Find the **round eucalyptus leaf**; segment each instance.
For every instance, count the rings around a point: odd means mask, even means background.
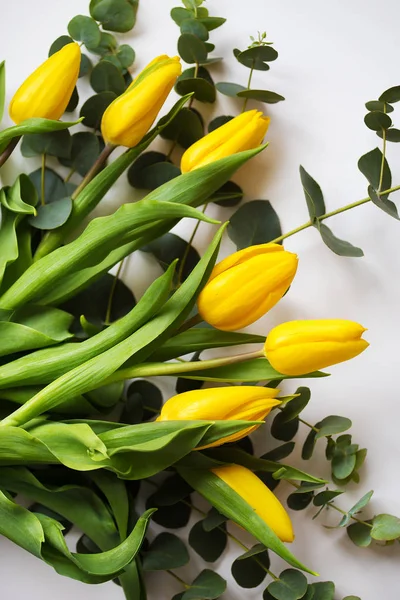
[[[134,62],[135,58],[135,51],[129,44],[123,44],[118,47],[117,57],[121,64],[123,68],[127,68],[131,66]]]
[[[384,92],[383,92],[379,98],[379,102],[380,101],[391,103],[394,103],[400,101],[400,86],[395,86],[391,88],[390,88]]]
[[[280,236],[282,233],[280,222],[277,214],[269,201],[259,200],[255,200],[246,203],[237,210],[231,218],[227,231],[230,238],[236,245],[238,250],[246,248],[253,245],[262,244],[269,242]]]
[[[343,480],[350,476],[353,472],[355,468],[356,464],[356,455],[352,453],[347,452],[346,450],[339,452],[337,450],[331,462],[332,466],[332,472],[335,478],[339,480]]]
[[[144,380],[136,380],[129,385],[127,392],[127,399],[130,400],[130,404],[132,408],[140,401],[143,411],[142,421],[145,421],[151,419],[160,412],[163,400],[161,390],[151,382]],[[121,418],[122,421],[125,413],[128,418],[129,415],[123,411]]]
[[[106,92],[112,92],[118,96],[125,91],[125,82],[119,69],[112,63],[106,60],[102,60],[92,70],[90,78],[90,83],[92,87],[97,93]]]
[[[111,289],[114,288],[114,292],[110,320],[112,322],[126,315],[136,304],[135,298],[131,290],[119,279],[109,273],[106,273],[80,292],[61,305],[63,309],[77,317],[84,315],[91,323],[102,326],[106,317]]]
[[[189,64],[196,63],[201,63],[207,59],[207,49],[205,46],[203,41],[194,35],[190,33],[183,33],[178,40],[178,50],[179,54],[184,61]]]
[[[318,432],[316,435],[317,440],[322,437],[329,436],[334,434],[341,433],[349,429],[352,425],[351,420],[345,417],[338,416],[334,415],[330,415],[319,422],[318,427]]]
[[[235,183],[231,181],[228,181],[216,191],[209,201],[224,207],[231,207],[235,206],[240,203],[244,195],[243,191],[240,186]]]
[[[197,578],[191,583],[191,587],[185,591],[182,597],[182,600],[206,600],[213,600],[220,597],[226,591],[226,581],[219,575],[215,572],[207,569],[201,572]]]
[[[44,204],[50,204],[50,203],[61,199],[68,195],[68,190],[62,178],[53,170],[47,167],[46,166],[44,176],[44,189],[45,191]],[[42,170],[40,168],[28,175],[35,188],[39,198],[41,198],[42,188]]]
[[[182,500],[189,498],[193,490],[190,485],[177,474],[175,474],[168,477],[163,481],[158,489],[151,497],[156,506],[170,506],[178,503]]]
[[[279,581],[275,581],[269,584],[268,589],[269,593],[277,600],[299,600],[303,597],[307,590],[307,580],[303,573],[294,569],[287,569],[280,574]]]
[[[21,148],[21,152],[24,157],[31,157],[44,154],[61,158],[68,158],[70,155],[72,145],[71,136],[68,129],[40,134],[28,134],[23,137]]]
[[[212,52],[215,48],[215,45],[209,42],[205,42],[205,45],[208,53]]]
[[[246,98],[251,99],[269,104],[273,104],[282,101],[286,99],[282,96],[272,91],[265,90],[245,89],[245,90],[238,92],[237,96],[241,98]]]
[[[300,494],[293,493],[288,496],[287,500],[287,504],[290,509],[297,511],[303,510],[309,506],[313,499],[314,493],[311,491]]]
[[[266,45],[264,46],[255,46],[251,48],[245,50],[239,53],[236,57],[239,62],[244,65],[248,67],[252,67],[253,63],[256,70],[259,63],[272,62],[278,58],[278,52],[270,45]]]
[[[371,528],[362,523],[356,522],[348,526],[346,530],[348,536],[355,545],[361,547],[367,547],[371,544],[372,540],[371,535]]]
[[[275,417],[272,423],[271,429],[271,433],[274,438],[286,442],[291,440],[296,435],[299,425],[299,421],[298,417],[290,421],[285,422],[284,416],[281,415],[284,413],[278,413]]]
[[[279,461],[285,458],[290,455],[293,451],[295,446],[295,442],[288,442],[274,448],[260,457],[266,460]]]
[[[80,78],[89,74],[92,68],[92,63],[90,59],[86,54],[82,53],[81,54],[81,60],[80,65],[79,78]]]
[[[124,76],[123,74],[126,88],[128,88],[132,82],[133,80],[132,76],[129,71],[125,71]]]
[[[222,115],[215,118],[211,121],[210,122],[208,126],[208,131],[209,133],[213,131],[219,127],[225,124],[234,118],[233,116],[223,115]]]
[[[375,516],[372,522],[371,537],[376,540],[383,541],[391,541],[400,538],[400,520],[398,517],[388,514],[380,514]]]
[[[105,32],[101,32],[100,43],[95,47],[90,47],[90,52],[102,56],[106,55],[106,54],[115,52],[117,48],[118,43],[114,35]]]
[[[64,224],[67,220],[72,210],[72,201],[70,197],[66,197],[47,204],[38,206],[36,216],[31,216],[28,220],[31,225],[37,229],[46,230],[54,229]]]
[[[175,535],[167,532],[162,532],[152,541],[149,547],[143,555],[142,564],[144,571],[151,571],[175,569],[183,566],[189,562],[190,557],[187,549],[182,540]]]
[[[66,35],[62,35],[53,42],[50,47],[48,55],[49,57],[60,50],[66,45],[70,43],[73,43],[74,40],[70,37]]]
[[[170,16],[179,27],[182,24],[185,19],[192,19],[193,17],[193,13],[192,11],[182,7],[175,7],[171,9]]]
[[[393,112],[394,108],[389,104],[385,102],[379,101],[370,101],[365,104],[366,109],[370,111],[377,111],[389,113]]]
[[[98,130],[100,129],[101,119],[106,109],[117,96],[114,92],[109,91],[105,91],[91,97],[82,105],[80,112],[80,117],[83,117],[83,125]]]
[[[313,590],[314,594],[312,597],[312,600],[334,600],[335,586],[333,582],[327,581],[329,582],[320,582],[314,583],[309,586]]]
[[[221,93],[227,96],[234,97],[236,97],[238,93],[246,89],[245,87],[239,84],[226,82],[220,82],[216,84],[216,86],[217,90]]]
[[[337,490],[324,490],[316,495],[313,500],[313,505],[319,507],[324,506],[329,502],[330,502],[343,493],[343,491]]]
[[[204,128],[201,115],[195,109],[183,107],[176,115],[168,125],[162,130],[161,137],[174,141],[186,149],[200,139],[204,134]]]
[[[208,31],[211,31],[223,25],[226,21],[226,19],[221,17],[210,17],[208,16],[200,17],[200,19],[198,14],[198,19],[200,23],[201,23],[206,27]]]
[[[68,25],[68,32],[74,40],[83,42],[87,48],[99,46],[101,36],[99,27],[95,20],[90,17],[82,15],[77,15],[71,19]]]
[[[211,103],[215,102],[216,96],[216,90],[212,79],[208,72],[204,67],[200,67],[198,71],[198,76],[194,78],[194,70],[193,68],[185,70],[178,79],[175,85],[175,91],[180,95],[185,95],[189,93],[193,93],[193,97],[200,102],[207,102]]]
[[[364,118],[364,122],[369,129],[376,131],[380,131],[383,129],[388,129],[392,125],[392,121],[390,117],[386,113],[378,111],[373,111],[366,114]]]
[[[214,562],[221,556],[225,549],[227,544],[227,534],[219,528],[215,528],[210,531],[204,529],[202,521],[198,521],[191,529],[188,540],[191,547],[207,562]],[[225,522],[219,527],[225,529]]]
[[[141,155],[131,166],[128,171],[128,181],[133,187],[141,189],[155,189],[164,183],[180,175],[180,169],[174,165],[167,159],[166,155],[159,152],[151,151]]]
[[[77,89],[77,87],[75,86],[68,104],[65,110],[65,112],[72,112],[77,108],[79,101],[79,95]]]
[[[400,130],[395,128],[391,128],[387,130],[386,129],[385,136],[387,141],[396,143],[400,142]],[[377,135],[382,139],[383,135],[382,131],[377,131]]]
[[[101,22],[103,29],[122,33],[130,31],[133,27],[135,23],[137,6],[137,1],[133,2],[129,0],[91,0],[90,5],[90,13],[94,20]]]
[[[117,68],[118,71],[121,75],[123,78],[123,72],[124,70],[119,60],[116,55],[112,54],[108,54],[102,57],[102,62],[108,62],[110,63]],[[125,81],[124,84],[125,86]]]
[[[194,18],[190,18],[182,21],[180,28],[182,34],[188,33],[193,35],[197,37],[203,41],[207,41],[209,37],[208,30],[202,22]]]
[[[243,588],[249,589],[256,587],[263,582],[267,574],[267,570],[270,566],[270,561],[268,552],[262,544],[256,544],[250,551],[239,557],[232,563],[231,570],[233,576],[237,584]]]
[[[178,529],[186,526],[189,521],[191,513],[191,507],[181,502],[170,506],[158,506],[152,499],[151,495],[146,502],[146,508],[157,508],[157,511],[152,516],[152,521],[163,527],[170,529]]]
[[[184,266],[182,274],[182,282],[186,279],[198,263],[200,259],[198,252],[191,246],[189,247],[189,251],[187,251],[188,243],[177,235],[172,233],[168,233],[154,240],[145,246],[141,248],[142,251],[151,252],[165,271],[174,260],[179,259],[176,271],[176,273],[179,273],[180,267],[180,262],[186,254]]]
[[[100,151],[98,138],[94,133],[88,132],[78,132],[71,137],[72,141],[70,155],[68,159],[61,159],[60,162],[65,166],[78,172],[80,175],[85,176],[89,169],[91,168],[98,157]]]
[[[221,525],[227,521],[227,517],[218,512],[214,507],[212,507],[205,518],[202,522],[202,525],[205,531],[211,531],[217,527]]]
[[[289,401],[282,411],[284,421],[287,422],[298,416],[304,409],[308,404],[310,400],[311,394],[310,389],[306,387],[299,387],[295,392],[298,396]]]

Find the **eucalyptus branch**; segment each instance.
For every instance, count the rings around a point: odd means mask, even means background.
[[[345,206],[315,218],[315,222],[310,220],[296,228],[270,241],[270,243],[277,243],[297,233],[310,227],[315,225],[316,222],[321,222],[331,217],[336,215],[347,211],[367,203],[371,201],[371,198],[367,197]],[[389,189],[377,192],[377,196],[383,196],[396,191],[400,190],[400,184]]]
[[[255,62],[253,58],[252,68],[251,66],[246,89],[249,90],[251,85],[252,78],[254,70],[254,66]],[[242,111],[243,113],[246,109],[248,101],[248,98],[245,98],[244,101],[242,109]]]

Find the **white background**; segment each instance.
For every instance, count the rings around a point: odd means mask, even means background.
[[[265,30],[281,55],[268,73],[255,72],[253,87],[271,89],[287,97],[285,102],[265,109],[273,120],[268,135],[270,147],[237,175],[236,180],[244,185],[248,199],[270,199],[281,218],[284,232],[308,220],[298,173],[300,163],[321,183],[329,211],[366,196],[366,182],[357,169],[357,159],[381,141],[363,125],[364,102],[377,98],[384,89],[398,84],[399,54],[398,28],[400,4],[394,0],[354,0],[350,2],[281,0],[273,2],[262,0],[210,0],[207,4],[211,14],[228,17],[228,23],[210,36],[217,46],[216,54],[227,57],[223,64],[212,69],[215,80],[245,83],[249,71],[234,61],[232,47],[245,48],[258,29]],[[337,317],[357,320],[368,328],[369,350],[353,361],[333,368],[331,378],[311,382],[313,397],[305,416],[312,423],[329,414],[340,414],[352,418],[354,440],[370,451],[360,484],[336,502],[345,509],[371,488],[375,491],[369,514],[387,512],[400,515],[398,474],[400,410],[397,395],[399,319],[399,223],[370,204],[329,220],[336,234],[365,249],[364,259],[338,258],[325,247],[314,230],[307,230],[288,240],[287,247],[301,257],[298,274],[290,292],[274,310],[250,330],[265,333],[271,325],[288,319]],[[331,579],[337,584],[337,599],[352,593],[366,600],[397,597],[399,547],[360,549],[353,546],[343,531],[328,531],[321,526],[330,516],[311,521],[312,512],[292,513],[296,534],[293,551],[325,579]],[[0,59],[6,58],[8,99],[27,75],[46,58],[49,44],[66,30],[66,23],[76,14],[87,14],[87,0],[18,0],[3,2],[0,24]],[[29,595],[30,599],[122,599],[122,591],[112,583],[91,587],[57,575],[50,568],[3,539],[0,543],[0,596],[6,600],[18,600]],[[138,53],[134,73],[159,53],[175,54],[178,29],[168,16],[174,0],[142,0],[133,36],[125,36]],[[150,257],[139,256],[125,273],[126,280],[139,295],[146,282],[136,280],[139,267],[147,280],[159,271]],[[149,582],[149,600],[164,600],[180,590],[178,584],[166,575],[153,575]],[[230,582],[225,598],[254,600],[262,597],[262,588],[245,592]],[[233,114],[241,108],[236,101],[219,96],[219,105],[210,108],[216,114]],[[400,183],[399,148],[389,143],[388,154],[395,184]],[[178,572],[187,580],[205,566],[195,555],[190,566]],[[196,246],[202,250],[212,234],[212,227],[202,225]],[[118,201],[134,199],[134,194],[124,181],[118,186]],[[3,171],[3,183],[9,182],[18,163],[15,155]],[[228,575],[230,558],[210,566]],[[230,215],[214,206],[210,212],[225,219]],[[113,201],[107,200],[98,212],[109,211]],[[302,466],[323,473],[316,463]],[[224,253],[234,250],[227,240]],[[285,387],[287,393],[295,389],[295,383]],[[35,160],[25,169],[34,170]],[[186,236],[193,224],[185,228]]]

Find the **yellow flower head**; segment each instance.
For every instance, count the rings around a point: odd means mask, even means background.
[[[9,113],[12,120],[17,124],[29,118],[43,118],[58,120],[63,114],[69,102],[79,74],[81,54],[79,45],[75,43],[70,43],[51,56],[27,78],[17,91],[11,101],[9,107]]]
[[[352,321],[337,319],[328,319],[324,320],[315,320],[293,321],[281,324],[270,331],[265,344],[265,353],[272,366],[278,371],[286,375],[296,376],[308,373],[351,359],[365,350],[369,344],[361,337],[366,329],[359,324]]]
[[[172,397],[165,403],[157,420],[161,421],[172,420],[207,420],[213,421],[224,420],[245,420],[254,421],[263,420],[269,413],[273,407],[279,405],[280,401],[275,398],[279,390],[270,388],[254,386],[240,386],[234,387],[230,386],[189,391]],[[252,426],[244,430],[221,439],[205,447],[218,446],[224,443],[236,441],[246,436],[258,426]]]
[[[165,55],[161,55],[150,62],[147,66],[134,80],[126,91],[112,102],[106,110],[103,116],[101,125],[102,135],[107,142],[128,147],[133,147],[138,144],[150,128],[157,116],[181,71],[181,66],[179,57],[170,58]]]
[[[242,250],[229,256],[214,267],[209,280],[198,297],[198,308],[201,318],[216,328],[228,331],[240,329],[254,322],[270,310],[283,296],[291,284],[296,272],[298,263],[297,255],[284,250],[281,245],[271,243],[253,246]]]

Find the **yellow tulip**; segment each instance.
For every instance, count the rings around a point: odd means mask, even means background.
[[[260,145],[267,131],[270,122],[270,118],[265,116],[260,112],[256,110],[251,110],[245,112],[219,127],[196,142],[186,150],[181,159],[181,169],[183,173],[188,172],[220,159],[242,151],[254,148]]]
[[[128,147],[132,147],[138,144],[150,128],[157,116],[181,71],[180,58],[176,57],[170,58],[165,54],[154,59],[147,66],[134,80],[126,91],[112,102],[106,110],[103,116],[101,125],[102,135],[107,142]]]
[[[230,386],[189,391],[170,398],[163,406],[157,421],[178,420],[208,420],[212,421],[225,420],[245,420],[254,421],[263,420],[269,413],[273,407],[279,405],[280,401],[275,398],[279,390],[270,388],[254,386],[241,386],[234,387]],[[256,425],[221,439],[205,447],[219,446],[224,443],[236,441],[246,436],[259,426]]]
[[[81,53],[78,43],[70,43],[51,56],[27,78],[14,95],[9,106],[9,113],[12,120],[17,124],[27,119],[37,117],[58,120],[63,114],[69,102],[79,74]]]
[[[283,542],[291,542],[295,539],[291,521],[286,511],[280,502],[264,483],[251,471],[243,466],[235,465],[229,465],[212,469],[212,472],[231,488],[239,495],[253,508],[255,512]]]
[[[365,350],[370,344],[360,337],[366,329],[359,324],[351,321],[338,319],[327,319],[325,320],[315,320],[293,321],[281,324],[270,331],[265,344],[265,353],[272,366],[281,373],[294,376],[308,373],[351,359]]]
[[[296,255],[287,251],[280,245],[271,243],[253,246],[234,253],[223,260],[214,267],[209,280],[198,297],[198,309],[202,319],[218,329],[228,331],[240,329],[256,321],[273,307],[283,296],[291,284],[297,269],[298,260]]]

